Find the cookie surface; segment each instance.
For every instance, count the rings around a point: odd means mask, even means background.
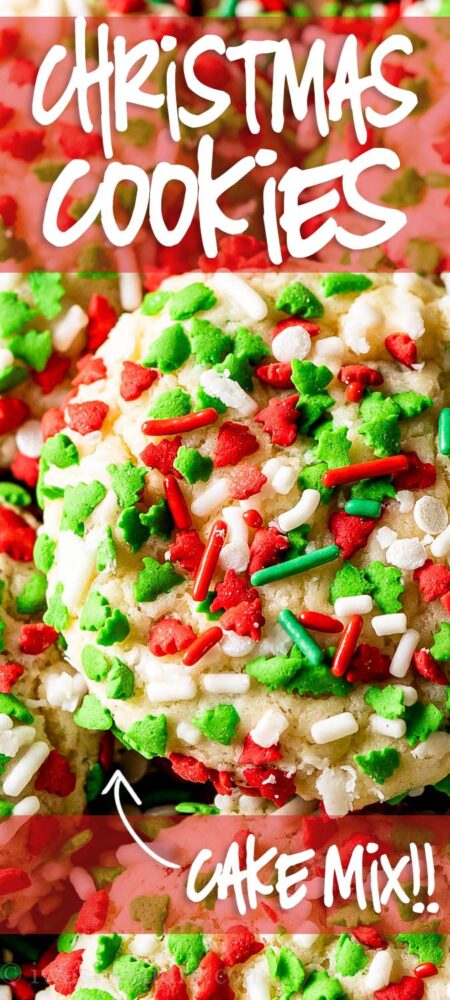
[[[447,457],[445,439],[445,386],[445,357],[450,328],[450,299],[433,283],[411,275],[325,276],[215,274],[177,276],[146,297],[139,312],[122,317],[96,356],[96,381],[80,386],[65,410],[66,427],[46,444],[41,462],[40,494],[44,507],[44,534],[56,544],[47,593],[72,666],[84,673],[90,692],[75,717],[80,725],[94,729],[114,728],[124,742],[146,756],[173,755],[174,768],[189,778],[189,758],[233,777],[281,805],[293,794],[323,799],[328,812],[338,815],[444,779],[450,770],[450,738],[446,732],[446,663],[450,657]],[[197,574],[205,545],[216,523],[227,534],[211,579]],[[303,612],[331,615],[336,632],[320,632],[298,619]],[[357,633],[343,671],[333,657],[349,632],[352,619]],[[366,478],[348,466],[387,459]],[[194,641],[205,634],[215,645],[202,657]],[[185,431],[185,425],[199,410],[202,427]],[[345,468],[344,485],[334,485],[334,468]]]

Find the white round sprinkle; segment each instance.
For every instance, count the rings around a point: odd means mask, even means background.
[[[390,675],[401,678],[407,674],[412,660],[413,655],[417,647],[420,637],[419,632],[414,629],[409,629],[403,635],[398,644],[390,665]]]
[[[229,295],[234,301],[239,306],[248,314],[251,319],[257,322],[266,318],[268,312],[268,308],[266,303],[263,299],[247,282],[237,275],[230,272],[217,271],[215,275],[215,287],[224,293]]]
[[[283,363],[291,362],[293,359],[304,360],[309,354],[311,347],[311,337],[305,328],[300,325],[292,325],[287,327],[275,336],[272,342],[272,353],[276,360]]]
[[[431,553],[438,558],[450,554],[450,525],[432,541],[430,548]]]
[[[280,531],[286,533],[310,521],[318,507],[320,503],[321,496],[319,491],[315,489],[305,489],[299,501],[294,507],[278,516],[277,521]]]
[[[446,508],[440,500],[428,495],[424,495],[417,500],[414,507],[414,519],[417,525],[422,531],[432,535],[438,535],[448,526],[448,514]]]
[[[231,569],[238,573],[246,571],[250,558],[250,550],[248,544],[240,541],[227,543],[223,548],[220,554],[219,563],[221,568],[225,571]]]
[[[50,753],[50,747],[42,741],[38,741],[31,746],[27,751],[9,770],[3,782],[3,791],[5,795],[17,797],[32,779]]]
[[[89,321],[88,314],[78,305],[72,305],[61,319],[55,322],[52,335],[53,345],[56,350],[64,353],[70,350],[71,347],[79,335],[86,327]]]
[[[221,673],[211,674],[204,674],[202,678],[202,686],[205,691],[212,694],[227,694],[234,695],[244,694],[249,690],[250,684],[250,679],[248,675],[235,673]]]
[[[401,490],[397,492],[396,499],[399,505],[399,510],[401,514],[409,513],[413,509],[414,505],[414,495],[412,491],[406,490]]]
[[[282,734],[288,727],[288,721],[281,711],[274,709],[268,709],[259,720],[254,728],[250,731],[250,735],[255,743],[262,747],[266,748],[278,743]]]
[[[372,619],[372,626],[377,636],[384,636],[405,633],[407,628],[407,619],[405,613],[393,613],[391,614],[387,614],[375,616]]]
[[[185,722],[181,722],[177,725],[176,734],[178,739],[191,745],[194,746],[199,743],[202,738],[202,735],[198,729],[189,723]]]
[[[343,359],[344,351],[344,346],[341,338],[334,336],[321,339],[315,339],[314,346],[314,360],[321,362],[325,362],[330,365],[334,365],[337,369],[340,367]]]
[[[371,612],[373,608],[373,601],[371,596],[362,594],[348,597],[342,597],[337,599],[334,605],[335,614],[339,617],[347,617],[356,614],[366,614]]]
[[[12,1000],[13,995],[11,987],[7,985],[0,985],[0,1000]]]
[[[426,551],[419,539],[415,538],[398,539],[387,548],[386,557],[388,563],[402,570],[407,570],[412,571],[419,568],[424,565],[427,557]]]
[[[137,956],[143,958],[148,957],[154,949],[155,945],[155,939],[153,935],[149,934],[138,934],[130,942],[130,946],[133,953]]]
[[[390,720],[375,714],[370,719],[370,727],[373,732],[386,737],[395,739],[402,738],[406,732],[406,723],[401,719]]]
[[[39,421],[35,420],[26,420],[18,430],[16,434],[16,445],[20,453],[30,458],[39,458],[41,453],[43,442],[42,433]]]
[[[369,967],[366,978],[366,986],[368,991],[372,992],[381,989],[389,985],[393,964],[393,959],[389,949],[378,951],[374,956]]]
[[[253,651],[255,644],[254,640],[247,636],[240,636],[232,630],[224,630],[223,637],[220,642],[220,647],[226,656],[239,658],[247,655]]]
[[[191,505],[191,510],[194,516],[201,517],[207,516],[219,507],[229,495],[230,482],[227,478],[222,479],[216,479],[210,486],[197,496]]]
[[[347,737],[356,733],[359,729],[358,724],[351,712],[343,712],[327,719],[321,720],[313,724],[311,728],[311,736],[315,743],[320,744],[324,744]]]
[[[205,391],[209,396],[217,398],[228,407],[239,410],[243,417],[251,417],[258,411],[258,405],[252,397],[241,387],[239,383],[229,377],[229,371],[225,371],[220,373],[211,369],[202,373],[200,377],[200,384]]]

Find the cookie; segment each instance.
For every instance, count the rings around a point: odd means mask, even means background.
[[[450,738],[447,732],[447,662],[450,657],[448,487],[449,421],[445,359],[450,330],[450,299],[436,283],[411,275],[215,275],[190,274],[171,279],[144,298],[140,311],[123,316],[95,356],[96,380],[80,386],[64,410],[65,427],[46,442],[41,459],[39,498],[45,509],[42,536],[55,549],[48,575],[49,621],[63,634],[68,662],[85,676],[89,691],[74,719],[86,729],[112,729],[124,743],[147,757],[169,755],[177,772],[189,778],[192,761],[216,771],[282,805],[294,795],[323,800],[327,812],[336,816],[444,779],[450,770]]]

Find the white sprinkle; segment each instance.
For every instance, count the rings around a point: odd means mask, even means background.
[[[88,689],[85,679],[81,674],[70,675],[66,670],[59,673],[51,673],[44,677],[43,682],[47,700],[50,706],[56,708],[73,713],[77,708],[82,698]]]
[[[363,295],[354,300],[349,309],[342,319],[342,328],[343,338],[348,347],[356,354],[364,354],[368,353],[370,346],[367,336],[379,330],[383,317],[380,309],[375,307],[370,301],[367,301],[368,297]]]
[[[197,496],[191,505],[191,510],[194,516],[201,517],[207,516],[219,507],[229,495],[230,485],[230,481],[226,478],[217,478],[210,486]]]
[[[0,739],[0,753],[5,755],[10,758],[14,758],[24,746],[30,745],[33,741],[36,735],[36,731],[34,727],[30,725],[17,726],[12,729],[1,734]]]
[[[30,458],[39,458],[42,450],[43,440],[41,428],[40,424],[38,420],[27,420],[21,426],[16,433],[16,444],[20,453]]]
[[[387,550],[386,555],[387,562],[402,570],[407,570],[412,571],[419,568],[424,565],[427,557],[426,551],[422,543],[416,538],[397,539]]]
[[[397,719],[391,720],[375,714],[370,717],[370,727],[373,732],[383,736],[395,739],[403,737],[406,732],[406,723],[401,719]]]
[[[351,712],[343,712],[334,716],[318,721],[311,726],[311,736],[315,743],[320,744],[324,744],[347,737],[356,733],[359,728],[358,724]]]
[[[74,866],[69,873],[69,880],[80,899],[84,901],[88,899],[96,890],[96,886],[92,877],[87,870],[79,866]]]
[[[422,531],[432,535],[440,535],[448,525],[448,514],[446,509],[441,501],[429,495],[422,495],[416,502],[414,508],[414,519],[417,525]]]
[[[150,934],[137,934],[130,942],[130,947],[132,951],[136,956],[144,958],[150,955],[154,949],[155,945],[155,936]]]
[[[262,656],[287,655],[293,645],[293,642],[278,622],[274,622],[269,625],[265,626],[264,634],[258,645],[258,653]]]
[[[14,365],[15,360],[14,356],[10,350],[4,347],[0,347],[0,371],[3,371],[4,369]]]
[[[303,949],[312,947],[320,935],[318,934],[294,934],[293,937],[293,941],[299,948]]]
[[[81,538],[70,531],[61,531],[58,542],[58,549],[59,565],[63,567],[64,575],[62,580],[63,586],[63,601],[70,612],[76,609],[82,601],[88,589],[96,569],[97,547],[97,536]],[[66,571],[70,566],[70,572]]]
[[[388,986],[393,965],[393,959],[389,949],[377,951],[371,962],[367,972],[366,981],[367,990],[371,992]]]
[[[284,815],[288,815],[290,816],[295,815],[299,816],[308,815],[316,811],[318,803],[314,800],[306,800],[297,795],[283,806],[276,810],[276,816]]]
[[[254,728],[250,731],[250,735],[255,743],[262,747],[267,748],[277,743],[283,732],[287,729],[289,724],[286,718],[282,712],[276,709],[268,709],[258,721]]]
[[[189,723],[181,722],[177,725],[176,732],[177,737],[182,741],[194,746],[199,743],[202,738],[202,735],[198,729]]]
[[[405,613],[392,613],[375,616],[372,619],[371,624],[378,637],[405,633],[407,629],[407,619]]]
[[[219,673],[215,674],[211,673],[209,674],[204,674],[201,681],[203,689],[210,694],[225,694],[234,695],[244,694],[249,690],[250,684],[250,679],[248,675],[235,673]]]
[[[31,780],[50,753],[50,746],[42,741],[38,741],[31,746],[27,751],[13,766],[8,769],[8,773],[3,782],[3,793],[8,796],[17,797]]]
[[[247,636],[239,636],[234,630],[224,630],[223,637],[220,642],[220,648],[225,655],[231,658],[239,658],[247,655],[252,652],[255,646],[254,640]]]
[[[53,327],[52,339],[54,348],[58,351],[64,353],[70,350],[77,338],[86,327],[89,321],[89,318],[85,311],[78,305],[74,303],[68,310],[63,317],[56,321]]]
[[[326,767],[316,782],[316,788],[323,803],[327,816],[338,817],[346,816],[352,806],[356,784],[356,774],[353,768],[346,767]]]
[[[294,359],[303,360],[308,356],[311,348],[311,337],[305,328],[301,324],[288,326],[284,329],[273,338],[271,347],[274,358],[281,363],[286,363],[290,362]]]
[[[286,533],[310,521],[318,507],[320,503],[321,497],[320,492],[315,489],[305,489],[298,503],[291,509],[280,514],[277,519],[278,526],[281,532]]]
[[[415,798],[415,797],[419,797],[423,794],[425,790],[425,786],[418,786],[409,790],[409,796]]]
[[[386,549],[391,545],[397,540],[398,536],[397,532],[387,526],[383,526],[375,532],[375,536],[378,543],[382,549]]]
[[[397,646],[396,650],[392,659],[389,672],[392,676],[401,678],[405,676],[409,670],[413,655],[417,647],[420,637],[419,632],[414,629],[409,629],[404,633]]]
[[[186,701],[195,697],[197,692],[197,685],[192,677],[187,676],[183,678],[178,677],[173,681],[153,681],[147,685],[147,697],[151,703]]]
[[[242,795],[239,799],[239,813],[246,816],[253,815],[260,815],[265,812],[265,809],[267,805],[267,800],[262,797],[255,797],[247,795]]]
[[[0,985],[0,1000],[12,1000],[13,995],[11,987],[7,985]]]
[[[438,557],[447,556],[450,552],[450,525],[432,541],[430,548],[432,555]]]
[[[409,707],[417,702],[418,698],[418,694],[416,689],[410,686],[406,685],[396,685],[403,691],[404,699],[404,706]]]
[[[231,379],[229,371],[219,372],[211,369],[202,373],[200,377],[200,384],[207,394],[212,397],[217,398],[228,407],[239,411],[243,417],[252,417],[258,410],[258,405],[252,397],[247,393],[244,390],[237,381]]]
[[[412,756],[417,759],[432,759],[437,760],[441,758],[449,752],[450,744],[450,734],[446,732],[441,731],[432,733],[426,740],[418,744],[411,752]]]
[[[334,605],[335,614],[339,617],[348,617],[357,614],[366,614],[371,612],[373,608],[373,601],[371,596],[363,594],[346,597],[342,597],[337,599]]]
[[[260,295],[245,281],[237,275],[230,272],[220,271],[215,273],[214,279],[215,287],[232,298],[236,304],[242,308],[248,315],[253,320],[257,322],[265,319],[268,313],[268,308],[266,303]]]
[[[296,480],[297,474],[296,470],[290,466],[286,465],[282,465],[276,472],[272,479],[271,484],[270,484],[275,493],[286,495],[290,492]]]
[[[403,514],[408,513],[413,509],[414,505],[414,495],[412,491],[406,490],[401,490],[397,492],[396,499],[399,505],[399,512]]]
[[[122,309],[126,312],[131,312],[139,307],[142,301],[142,284],[140,275],[137,273],[125,273],[121,272],[119,276],[119,288],[120,302]]]
[[[248,544],[241,542],[230,542],[225,545],[221,551],[219,559],[220,566],[224,571],[229,570],[233,570],[238,573],[243,572],[247,569],[250,559],[250,550]]]
[[[13,728],[13,721],[8,715],[1,713],[0,716],[0,733],[2,733]]]
[[[246,544],[248,540],[248,527],[244,519],[243,513],[241,508],[237,506],[223,507],[222,513],[222,517],[228,527],[227,540],[237,543]]]
[[[38,797],[34,795],[31,795],[26,797],[16,804],[13,809],[13,816],[29,816],[37,814],[40,810],[40,803]]]
[[[344,351],[344,346],[340,337],[332,336],[321,339],[315,339],[314,344],[314,354],[316,360],[326,361],[329,364],[334,364],[338,369],[343,359]]]
[[[250,969],[245,975],[245,979],[246,995],[249,1000],[270,1000],[270,984],[267,967],[263,961],[260,961]]]

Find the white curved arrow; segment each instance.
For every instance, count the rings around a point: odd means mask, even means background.
[[[143,803],[138,795],[119,769],[117,769],[112,776],[106,787],[102,790],[102,795],[106,794],[113,788],[116,808],[123,824],[132,838],[145,853],[165,867],[176,869],[181,869],[180,865],[171,861],[166,860],[152,850],[150,846],[142,840],[138,833],[134,830],[125,813],[120,798],[120,789],[122,785],[138,807]]]

